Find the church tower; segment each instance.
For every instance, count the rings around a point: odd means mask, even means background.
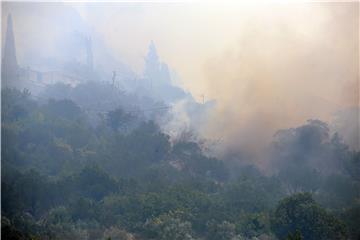
[[[15,86],[17,82],[19,77],[19,71],[18,64],[16,56],[15,40],[13,32],[13,24],[11,14],[9,14],[7,18],[7,25],[5,43],[3,52],[2,65],[1,73],[2,83],[2,84],[6,86],[9,85]]]
[[[88,66],[89,70],[93,70],[93,61],[92,44],[91,37],[87,37],[86,39],[85,37],[86,53],[86,65]]]

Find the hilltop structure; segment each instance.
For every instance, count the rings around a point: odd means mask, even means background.
[[[5,86],[17,86],[15,85],[19,83],[19,68],[16,55],[15,39],[13,31],[13,25],[12,16],[9,14],[7,18],[7,26],[5,42],[4,48],[3,52],[1,73],[2,83]]]
[[[148,86],[148,89],[153,98],[161,100],[165,100],[167,102],[174,102],[187,96],[187,95],[182,88],[173,85],[169,68],[167,64],[160,61],[155,45],[152,40],[149,45],[147,56],[145,58],[145,64],[144,71],[143,75]]]
[[[2,59],[1,77],[2,87],[17,88],[21,90],[25,88],[36,94],[42,90],[46,85],[60,82],[74,86],[81,82],[92,80],[93,76],[95,76],[93,66],[93,55],[91,38],[89,37],[84,38],[84,46],[85,58],[83,63],[75,64],[71,64],[73,67],[66,67],[68,64],[60,65],[56,68],[43,71],[35,70],[29,67],[20,66],[17,60],[13,21],[11,14],[9,14],[7,18],[7,24],[5,40]]]

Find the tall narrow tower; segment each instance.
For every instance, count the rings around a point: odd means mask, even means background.
[[[149,46],[147,55],[145,58],[145,62],[144,77],[151,78],[157,78],[158,73],[160,68],[160,62],[155,45],[153,41],[151,41]]]
[[[1,71],[2,83],[5,85],[9,85],[7,84],[14,85],[18,80],[18,65],[16,55],[15,40],[13,32],[13,24],[11,14],[9,14],[7,18],[7,26],[5,42],[2,61],[2,67]]]
[[[93,61],[92,44],[91,37],[87,37],[85,38],[86,48],[86,63],[89,69],[89,70],[93,70]]]

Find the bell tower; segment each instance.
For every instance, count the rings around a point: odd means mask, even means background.
[[[13,24],[11,14],[9,14],[7,18],[7,25],[5,43],[3,52],[1,73],[2,83],[2,84],[6,86],[9,85],[15,85],[18,80],[19,76],[19,71],[17,59],[16,55],[15,40],[13,32]]]

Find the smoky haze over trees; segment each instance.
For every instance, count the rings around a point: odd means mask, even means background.
[[[151,18],[165,29],[152,29],[152,21],[135,30],[137,22],[121,23],[122,37],[115,39],[120,43],[130,43],[121,55],[112,45],[113,33],[110,29],[120,31],[113,19],[138,17],[142,22],[151,11],[165,13],[164,8],[174,15],[164,15],[175,28],[180,26],[171,21],[179,15],[187,17],[183,11],[188,5],[179,5],[177,11],[166,5],[157,6],[140,4],[109,4],[11,3],[2,3],[1,148],[1,238],[6,239],[177,240],[221,240],[360,239],[360,168],[358,104],[342,104],[342,99],[333,99],[338,105],[320,97],[326,93],[335,93],[329,79],[329,88],[319,90],[319,96],[302,95],[289,88],[287,81],[299,87],[304,94],[304,87],[294,80],[301,70],[312,71],[314,67],[300,64],[297,53],[293,57],[297,67],[290,65],[293,73],[289,75],[265,56],[277,47],[269,49],[271,40],[263,46],[256,40],[252,43],[242,42],[246,47],[239,58],[231,54],[219,61],[213,59],[205,65],[209,80],[210,94],[216,85],[219,95],[207,97],[186,87],[183,64],[191,66],[202,64],[198,55],[204,54],[199,50],[225,40],[212,38],[197,47],[181,48],[178,41],[199,43],[195,33],[166,42],[161,34],[174,31],[154,16]],[[319,13],[319,19],[314,20],[321,31],[327,33],[327,23],[335,13],[342,17],[340,23],[346,22],[340,13],[348,12],[358,4],[342,5],[321,4],[320,11],[300,7],[300,12]],[[215,11],[210,6],[201,14],[193,9],[190,14],[198,13],[203,19],[193,16],[193,28],[204,34],[198,24],[219,11],[225,11],[235,19],[242,10],[236,5],[232,10],[222,6]],[[138,53],[142,35],[149,30],[160,41],[147,40],[141,51],[142,70],[134,69],[130,52]],[[306,36],[300,47],[322,48],[314,43],[305,30],[309,25],[296,25],[299,38]],[[339,66],[334,71],[352,86],[351,67],[348,74],[342,74],[347,52],[339,57]],[[298,118],[299,112],[292,105],[303,106],[310,102],[315,104],[304,114],[308,119]],[[327,76],[327,64],[319,65],[318,73],[307,72],[309,78]],[[254,36],[263,36],[264,23],[258,22]],[[178,51],[175,58],[165,50],[169,44]],[[348,49],[339,43],[332,53],[338,54]],[[227,17],[221,17],[216,28],[225,23],[231,29]],[[276,23],[284,21],[283,17],[266,15],[266,19],[276,18]],[[292,37],[293,32],[285,27],[281,30]],[[275,97],[276,93],[287,101],[283,104]],[[289,111],[288,115],[278,112],[283,106]],[[43,30],[44,19],[48,25],[47,35]],[[331,112],[335,118],[323,117],[327,112]],[[278,62],[284,63],[284,56],[279,54]],[[183,60],[183,51],[192,53]],[[136,31],[139,38],[129,38]],[[184,34],[192,30],[181,27]],[[265,11],[259,5],[254,11]],[[300,55],[309,51],[298,49]],[[254,67],[253,62],[259,62],[259,68]],[[285,14],[291,23],[295,20]],[[184,26],[192,27],[184,20]]]

